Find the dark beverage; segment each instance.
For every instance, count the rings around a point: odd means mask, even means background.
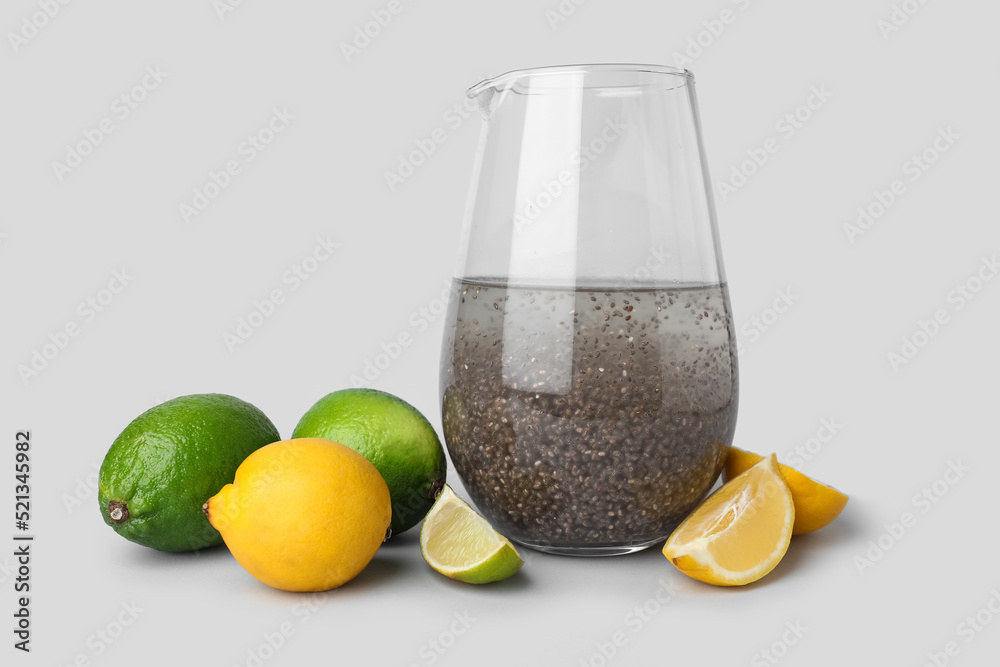
[[[636,550],[666,537],[706,494],[720,473],[735,426],[738,388],[735,344],[725,285],[638,289],[581,288],[574,290],[517,286],[460,280],[449,311],[455,329],[445,337],[442,363],[443,425],[451,457],[478,509],[508,538],[548,551],[587,554],[621,553]]]

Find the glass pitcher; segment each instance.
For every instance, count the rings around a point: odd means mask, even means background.
[[[460,259],[442,352],[441,385],[444,434],[452,461],[475,505],[499,532],[521,544],[547,552],[576,555],[614,555],[640,550],[664,539],[714,486],[733,436],[737,412],[738,378],[734,331],[691,72],[663,66],[605,64],[549,67],[511,72],[477,84],[467,94],[478,102],[483,120],[467,204]]]

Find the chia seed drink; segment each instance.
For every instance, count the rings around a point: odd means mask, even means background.
[[[707,493],[721,471],[735,428],[738,384],[734,335],[725,284],[655,288],[582,287],[573,289],[506,285],[500,281],[460,280],[450,306],[449,321],[456,323],[444,340],[441,378],[444,433],[451,458],[477,508],[504,536],[545,551],[589,555],[628,553],[664,539]]]

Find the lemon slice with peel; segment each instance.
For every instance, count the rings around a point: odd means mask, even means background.
[[[450,578],[469,583],[480,584],[503,580],[515,574],[523,565],[523,561],[510,541],[495,531],[489,523],[453,492],[449,485],[445,484],[439,496],[424,519],[420,533],[421,552],[426,562],[436,571]]]
[[[778,467],[791,492],[795,506],[795,521],[792,534],[797,535],[814,531],[825,526],[834,520],[843,510],[848,500],[848,496],[832,487],[817,481],[786,465],[778,463]],[[724,480],[733,479],[763,459],[761,455],[730,446],[724,472]]]
[[[683,573],[697,580],[712,584],[729,586],[742,585],[756,581],[770,572],[784,556],[790,541],[795,514],[791,492],[779,472],[776,457],[772,454],[720,488],[693,511],[675,530],[664,545],[663,554]]]

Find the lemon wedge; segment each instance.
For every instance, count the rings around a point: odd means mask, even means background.
[[[778,467],[792,494],[795,507],[795,521],[792,534],[797,535],[814,531],[825,526],[834,520],[843,510],[848,500],[848,496],[832,487],[817,481],[786,465],[778,463]],[[734,447],[730,447],[724,471],[724,480],[733,479],[758,463],[764,456]]]
[[[795,510],[791,493],[779,471],[776,458],[773,453],[724,485],[702,503],[678,526],[665,543],[663,553],[681,572],[702,582],[727,586],[744,585],[758,580],[773,570],[787,551],[795,518]]]

